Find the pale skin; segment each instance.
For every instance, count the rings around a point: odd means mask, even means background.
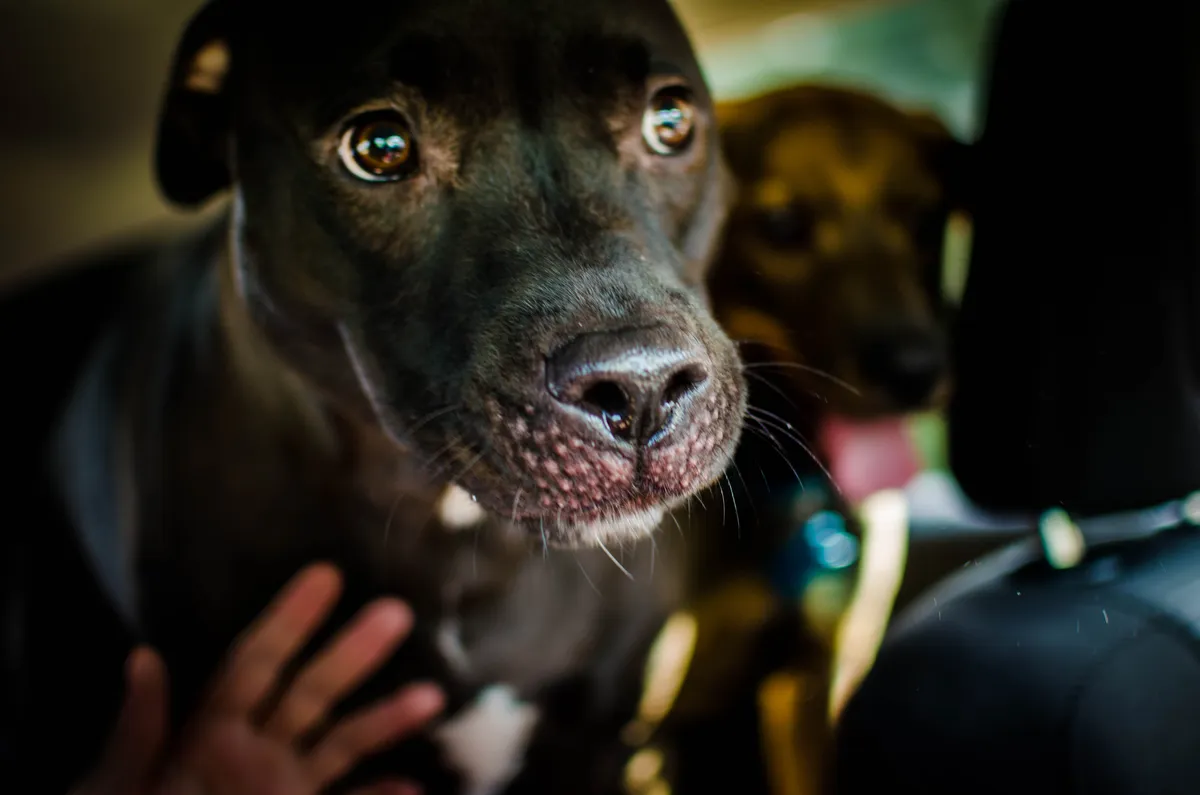
[[[127,695],[100,765],[71,795],[318,795],[364,758],[419,730],[442,710],[445,696],[433,684],[412,684],[334,725],[312,748],[301,747],[299,739],[321,724],[335,704],[381,666],[407,636],[414,621],[409,607],[395,599],[381,599],[369,605],[296,675],[276,704],[282,671],[331,613],[341,593],[342,577],[332,566],[318,563],[300,572],[235,644],[197,715],[179,737],[167,738],[166,670],[161,659],[151,648],[134,649],[126,665]],[[371,786],[355,795],[420,795],[420,787],[402,780],[387,780]],[[275,705],[265,718],[261,713],[268,702]]]

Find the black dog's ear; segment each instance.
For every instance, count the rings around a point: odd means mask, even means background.
[[[227,86],[231,63],[228,35],[228,1],[212,0],[192,18],[176,50],[159,124],[155,161],[155,170],[160,189],[168,200],[182,206],[196,206],[231,184],[230,141],[231,128]]]

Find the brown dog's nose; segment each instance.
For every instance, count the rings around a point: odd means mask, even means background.
[[[608,432],[617,440],[645,445],[653,444],[666,429],[677,412],[686,410],[687,405],[709,380],[709,369],[704,351],[699,345],[682,342],[677,334],[661,328],[583,334],[555,351],[547,360],[547,387],[551,395],[562,404],[601,419]]]
[[[947,365],[946,353],[940,337],[932,330],[919,326],[896,325],[878,328],[863,338],[860,362],[862,374],[872,385],[889,395],[899,408],[906,409],[918,407],[929,399],[943,376]]]

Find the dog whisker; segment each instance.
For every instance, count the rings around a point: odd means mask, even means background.
[[[435,471],[430,473],[429,477],[435,481],[440,481],[448,470],[460,456],[471,455],[474,451],[470,444],[466,444],[460,437],[455,436],[437,456],[449,454],[450,458]],[[487,452],[489,448],[485,447],[471,458],[467,462],[453,477],[446,479],[452,483],[457,482],[467,474],[483,457]]]
[[[542,545],[543,560],[548,559],[548,541],[545,526],[545,522],[544,517],[540,517],[539,520]]]
[[[674,523],[681,537],[683,536],[684,532],[681,524],[679,520],[674,511],[673,511],[668,513],[668,514]],[[689,509],[689,518],[690,516],[690,506],[691,502],[689,499],[688,503]]]
[[[732,468],[742,485],[744,493],[747,498],[756,527],[759,523],[759,518],[757,512],[757,508],[754,502],[752,494],[741,472],[736,460],[731,462]]]
[[[760,473],[765,488],[768,495],[771,493],[771,485],[763,467],[760,465],[756,467]],[[753,430],[755,429],[748,428],[745,430]],[[786,463],[786,457],[784,459]]]
[[[728,488],[731,503],[735,517],[735,527],[738,539],[740,539],[742,529],[739,510],[733,485],[728,475],[728,469],[721,474],[721,479]],[[724,488],[721,492],[724,493]]]
[[[800,437],[796,430],[786,423],[782,423],[769,417],[753,415],[748,412],[747,419],[753,419],[760,427],[772,430],[779,434],[784,440],[789,441],[797,445],[810,457],[814,455],[812,450],[808,447],[804,439]]]
[[[748,406],[746,411],[751,412],[758,418],[771,420],[775,426],[784,429],[800,438],[798,429],[790,422],[779,415],[758,406]]]
[[[721,523],[723,527],[727,521],[726,516],[727,510],[725,494],[722,483],[719,479],[715,485],[721,498],[722,510],[722,516]]]
[[[651,551],[650,551],[649,574],[650,579],[653,579],[655,571],[655,566],[657,551],[657,545],[655,537],[652,535],[650,538]]]
[[[596,540],[600,548],[604,553],[625,576],[632,581],[635,579],[631,573],[621,564],[604,543],[602,539],[598,538]]]
[[[460,408],[460,404],[453,404],[434,411],[426,415],[422,418],[407,431],[410,436],[414,435],[422,428],[430,422],[438,418],[455,411]]]
[[[575,561],[587,583],[598,596],[602,596],[601,592],[588,574],[582,562],[576,554]]]
[[[520,500],[523,493],[522,489],[518,488],[514,498],[511,516],[511,520],[515,525]]]
[[[828,372],[811,366],[796,362],[777,361],[773,362],[753,362],[742,366],[743,372],[759,368],[797,369],[827,379],[832,383],[847,390],[857,397],[861,397],[861,391],[852,385]]]
[[[759,425],[757,427],[746,424],[744,427],[746,431],[756,434],[770,442],[774,450],[792,472],[798,484],[802,485],[803,481],[795,467],[788,457],[781,443],[770,432],[769,427],[756,417],[747,416],[747,420],[752,420]],[[764,472],[760,466],[760,472],[769,492],[769,484]]]
[[[427,458],[423,466],[430,479],[436,481],[445,468],[445,463],[434,467],[442,457],[453,452],[459,444],[459,439],[455,436],[450,439],[446,444],[431,456]]]
[[[489,448],[484,447],[470,459],[466,465],[451,479],[451,482],[457,482],[463,479],[483,458],[486,454]],[[468,454],[471,450],[470,445],[466,445],[461,449]]]
[[[744,370],[744,374],[764,386],[772,390],[786,401],[794,410],[802,411],[786,392],[761,374]],[[823,397],[815,393],[812,392],[808,393],[822,400]]]
[[[840,493],[840,489],[825,464],[794,427],[769,412],[764,411],[760,409],[748,407],[747,412],[753,411],[765,416],[755,416],[754,419],[780,433],[787,439],[798,445],[820,469],[832,486]]]

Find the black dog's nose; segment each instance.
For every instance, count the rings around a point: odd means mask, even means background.
[[[560,402],[602,419],[611,435],[620,440],[651,444],[667,426],[674,414],[702,388],[709,376],[707,358],[699,345],[681,341],[678,334],[662,328],[652,328],[583,334],[552,353],[547,362],[547,387],[551,395]]]
[[[900,408],[915,408],[927,401],[942,378],[947,365],[946,351],[940,339],[934,331],[918,326],[893,326],[877,329],[865,337],[862,344],[860,363],[862,375],[874,386],[889,395]]]

